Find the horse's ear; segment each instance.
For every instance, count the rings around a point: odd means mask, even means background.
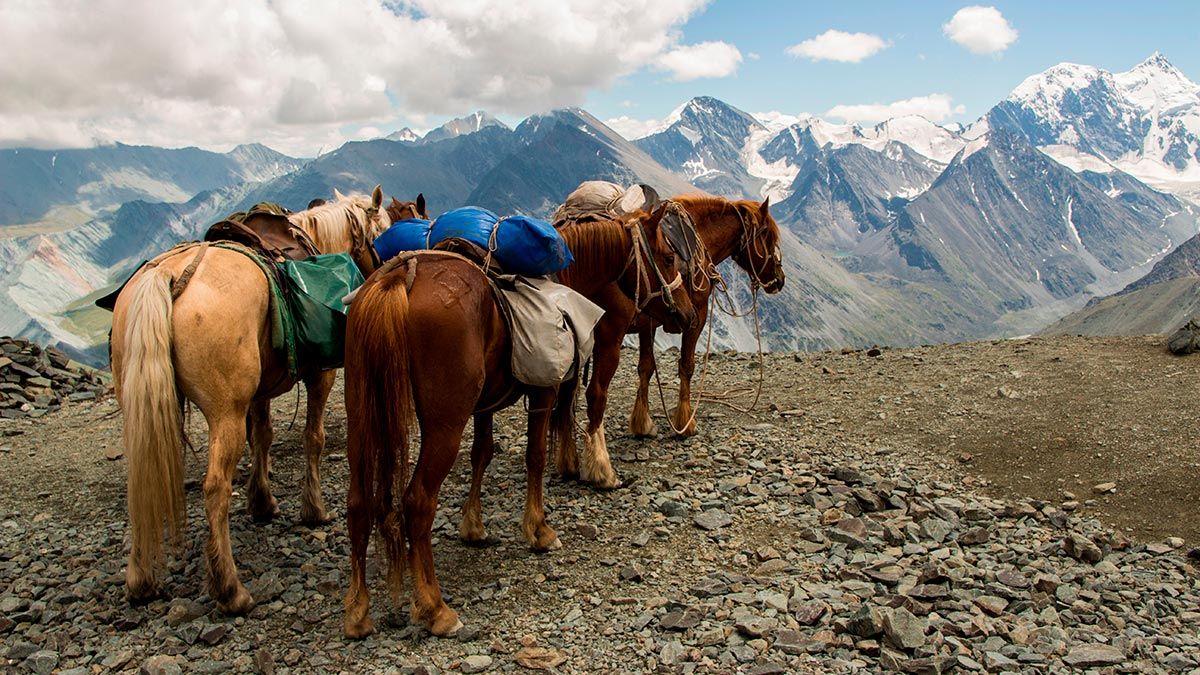
[[[423,218],[427,216],[426,206],[426,202],[423,193],[418,193],[416,200],[416,208],[418,216]]]
[[[377,209],[381,207],[383,203],[383,195],[382,190],[380,185],[376,185],[372,192],[372,206]]]
[[[334,188],[334,195],[335,201],[341,201],[345,199],[345,196],[336,188]]]
[[[667,211],[668,202],[661,202],[652,209],[649,217],[643,221],[643,226],[647,233],[651,235],[656,231]]]
[[[770,198],[768,195],[760,205],[759,209],[762,216],[765,217],[769,214],[769,204]]]

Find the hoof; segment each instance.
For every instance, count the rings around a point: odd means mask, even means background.
[[[300,520],[301,524],[311,527],[327,525],[332,522],[333,518],[323,509],[302,509]]]
[[[556,535],[550,543],[543,546],[539,546],[531,543],[530,548],[533,552],[540,553],[545,553],[563,548],[561,541]]]
[[[437,637],[454,637],[463,627],[463,623],[460,621],[456,612],[447,606],[443,605],[441,609],[432,621],[428,623],[427,628],[431,634]]]
[[[252,596],[244,587],[239,584],[237,590],[233,595],[232,599],[225,601],[218,601],[217,606],[220,611],[227,615],[236,616],[241,616],[246,614],[254,608],[255,602]]]
[[[248,502],[248,510],[252,518],[255,522],[262,523],[270,522],[280,515],[280,511],[277,500],[273,497],[269,497],[265,500],[261,500],[253,499]]]
[[[344,634],[349,639],[359,640],[365,638],[373,632],[373,622],[369,616],[365,616],[359,619],[353,620],[347,615],[344,626]]]
[[[126,596],[130,605],[138,606],[146,604],[158,598],[159,596],[159,588],[155,585],[151,583],[136,586],[126,585]]]

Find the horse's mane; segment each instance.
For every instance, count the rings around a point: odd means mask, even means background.
[[[735,211],[737,204],[753,205],[753,203],[745,200],[737,201],[714,196],[694,194],[687,194],[670,198],[685,208],[695,218],[699,217],[723,215],[727,211]]]
[[[380,227],[366,221],[365,212],[372,207],[372,197],[365,195],[353,194],[311,209],[290,215],[289,220],[296,226],[304,230],[313,240],[319,250],[325,252],[349,250],[353,243],[351,238],[356,228],[361,227],[368,239],[372,240],[386,229],[387,221],[383,220]],[[386,212],[380,208],[380,212],[386,219]]]
[[[574,263],[558,274],[563,284],[571,285],[569,280],[611,276],[615,270],[609,269],[617,259],[623,264],[629,255],[629,241],[625,232],[624,219],[643,217],[645,213],[628,214],[623,220],[577,221],[569,221],[558,228],[574,258]]]

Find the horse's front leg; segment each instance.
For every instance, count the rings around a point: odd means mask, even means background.
[[[307,395],[306,423],[304,441],[306,468],[302,481],[301,521],[307,525],[327,524],[330,520],[325,507],[321,490],[320,465],[326,441],[324,418],[328,398],[336,378],[336,371],[326,370],[309,374],[303,378]]]
[[[619,364],[621,342],[624,334],[624,329],[610,324],[606,326],[603,318],[596,329],[596,338],[593,353],[593,376],[586,392],[588,421],[585,438],[585,451],[582,461],[581,479],[603,489],[612,489],[620,486],[621,482],[612,464],[607,448],[603,424],[609,387]]]
[[[495,444],[493,432],[493,416],[490,412],[474,415],[474,438],[471,452],[472,478],[469,496],[464,506],[460,528],[460,539],[469,544],[481,544],[486,542],[487,537],[481,514],[481,487],[485,472],[495,452]]]
[[[647,320],[645,325],[639,331],[639,357],[638,370],[639,382],[635,401],[629,420],[629,429],[631,434],[636,437],[651,437],[657,434],[649,409],[649,383],[656,369],[654,350],[655,326]]]
[[[695,318],[682,334],[679,361],[679,387],[678,402],[672,421],[673,428],[679,436],[694,436],[697,431],[691,399],[691,381],[695,366],[695,351],[698,340],[704,329],[707,316],[707,302],[701,302],[695,306],[696,311]]]
[[[529,395],[529,406],[526,457],[527,479],[527,494],[522,530],[526,540],[532,550],[540,552],[561,548],[561,543],[556,533],[546,522],[543,497],[544,475],[547,457],[547,446],[551,408],[555,402],[555,388],[539,389]]]

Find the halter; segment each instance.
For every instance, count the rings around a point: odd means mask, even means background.
[[[655,259],[640,218],[627,226],[633,240],[629,257],[621,273],[622,277],[631,265],[636,266],[635,307],[639,313],[656,298],[661,297],[672,314],[680,314],[672,293],[683,284],[682,275],[677,271],[673,281],[667,283]],[[642,284],[644,279],[647,290],[650,288],[650,277],[646,270],[647,260],[660,290],[651,292],[642,299]],[[638,255],[640,249],[645,257]]]

